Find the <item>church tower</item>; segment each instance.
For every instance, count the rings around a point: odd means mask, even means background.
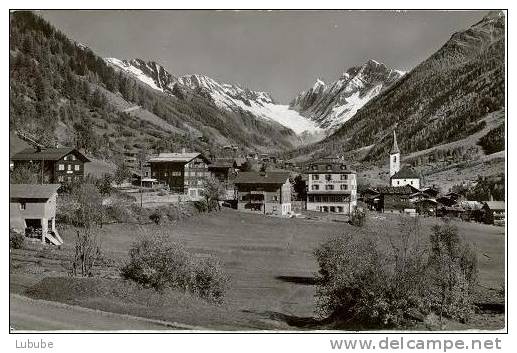
[[[390,178],[396,173],[400,170],[400,151],[398,147],[395,130],[393,133],[393,145],[390,151]]]

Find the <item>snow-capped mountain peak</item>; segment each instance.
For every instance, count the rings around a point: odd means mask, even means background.
[[[295,111],[288,109],[287,105],[276,104],[270,93],[262,91],[254,91],[237,84],[221,83],[207,76],[200,74],[190,74],[176,77],[169,72],[161,65],[155,62],[146,62],[140,59],[124,60],[113,58],[104,59],[116,69],[125,72],[154,89],[173,95],[175,86],[192,91],[208,99],[220,109],[236,112],[246,112],[257,118],[275,122],[291,129],[296,133],[300,134],[306,132],[312,133],[322,131],[315,122],[302,116]]]
[[[304,116],[316,122],[319,127],[326,129],[335,129],[353,117],[357,111],[370,100],[405,74],[405,72],[388,68],[385,64],[379,62],[373,59],[371,59],[361,65],[350,68],[344,72],[338,80],[329,84],[325,84],[319,80],[307,91],[301,92],[290,104],[290,108],[297,111]]]

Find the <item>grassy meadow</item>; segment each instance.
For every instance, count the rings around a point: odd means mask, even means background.
[[[105,260],[96,269],[102,279],[95,278],[77,282],[77,286],[66,286],[68,295],[51,294],[55,288],[71,280],[39,282],[45,277],[65,277],[73,250],[75,234],[73,228],[65,228],[60,232],[65,242],[62,248],[50,251],[36,250],[12,250],[11,291],[25,294],[29,288],[29,294],[43,299],[60,301],[103,310],[126,313],[195,325],[211,329],[314,329],[326,327],[317,315],[315,301],[317,265],[312,251],[330,237],[348,232],[377,232],[381,236],[392,237],[399,233],[400,215],[370,214],[365,228],[356,228],[340,220],[316,219],[286,219],[238,212],[229,209],[223,211],[196,215],[178,222],[158,225],[120,224],[104,225],[99,231]],[[144,233],[151,234],[164,231],[171,232],[174,239],[196,254],[213,254],[221,259],[224,269],[231,276],[231,284],[222,306],[209,305],[185,294],[175,292],[162,296],[123,282],[119,277],[118,269],[126,260],[131,245]],[[478,253],[480,290],[476,301],[493,303],[505,301],[496,295],[504,282],[504,261],[505,245],[504,228],[472,223],[456,222],[460,233],[475,245]],[[465,329],[477,325],[481,328],[500,328],[505,323],[502,313],[476,317],[471,325],[450,326],[456,329]],[[431,225],[442,222],[435,218],[421,218],[422,237],[427,240]],[[107,285],[112,280],[113,288]]]

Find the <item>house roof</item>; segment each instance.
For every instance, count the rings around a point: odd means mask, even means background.
[[[149,162],[153,163],[154,162],[176,162],[187,163],[197,157],[201,157],[205,159],[202,155],[201,153],[196,152],[192,152],[190,153],[161,153],[157,156],[150,159]]]
[[[57,191],[61,185],[59,184],[10,184],[10,199],[16,198],[39,199],[47,199],[54,195]]]
[[[418,200],[414,202],[415,204],[422,203],[429,203],[436,204],[438,203],[435,199],[427,198],[426,199]]]
[[[412,168],[408,167],[403,167],[403,168],[393,175],[390,179],[419,179],[420,175]]]
[[[218,158],[211,160],[210,168],[233,168],[235,165],[236,164],[235,159],[231,158]]]
[[[283,184],[289,179],[290,173],[288,172],[268,172],[264,173],[256,172],[240,172],[237,176],[234,182],[236,184]]]
[[[350,169],[346,162],[338,158],[321,158],[323,159],[314,160],[307,163],[304,166],[305,173],[309,174],[316,173],[356,173]]]
[[[421,191],[432,196],[437,196],[439,192],[438,190],[433,187],[425,187],[427,188],[423,188]]]
[[[473,201],[465,200],[466,201],[462,201],[458,204],[462,207],[467,210],[476,210],[481,209],[483,205],[481,202],[477,201]]]
[[[47,148],[38,150],[34,148],[27,148],[17,153],[10,158],[14,161],[27,160],[58,160],[67,155],[73,152],[77,155],[78,158],[84,162],[89,162],[90,160],[77,150],[73,148],[69,147],[60,147],[56,148]]]
[[[390,151],[390,154],[393,154],[400,153],[400,151],[397,143],[396,134],[394,130],[393,133],[393,143],[392,147]]]
[[[399,186],[395,187],[391,186],[382,186],[378,187],[378,190],[380,194],[405,194],[409,195],[413,193],[414,189],[408,185],[403,185],[405,186]]]
[[[248,161],[244,158],[235,158],[235,162],[237,167],[240,167],[246,163]]]
[[[505,210],[505,201],[488,201],[484,202],[485,207],[486,205],[489,209],[494,210]]]

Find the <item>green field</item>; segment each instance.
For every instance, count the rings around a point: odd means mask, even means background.
[[[167,306],[166,310],[147,306],[146,310],[135,307],[131,313],[213,328],[278,328],[282,329],[315,328],[318,318],[315,312],[314,296],[316,289],[314,278],[317,272],[317,265],[312,254],[316,247],[330,237],[347,232],[377,231],[389,238],[398,232],[399,216],[383,214],[379,217],[370,217],[364,229],[356,228],[343,222],[302,219],[287,219],[242,213],[224,208],[223,211],[206,215],[198,215],[174,224],[157,225],[118,224],[106,225],[100,230],[104,254],[112,263],[103,270],[106,277],[117,277],[117,268],[127,257],[128,250],[133,242],[137,240],[142,232],[171,231],[174,238],[193,252],[200,254],[214,254],[222,260],[225,269],[231,277],[231,285],[224,306],[197,311],[195,301],[174,299],[183,303],[180,307]],[[483,297],[479,300],[492,300],[491,293],[500,288],[504,282],[504,228],[471,223],[457,222],[460,234],[474,243],[478,250],[480,289],[491,298]],[[76,299],[79,305],[120,312],[129,310],[130,305],[108,303],[100,298],[96,300]],[[54,252],[71,253],[74,242],[74,233],[71,228],[61,232],[65,242],[63,248]],[[430,230],[430,226],[441,221],[434,218],[422,218],[422,236],[426,237]],[[59,269],[55,266],[45,271],[47,276],[59,276]],[[503,319],[501,314],[495,320],[494,326],[500,327]],[[13,280],[23,282],[23,275],[17,273]],[[479,325],[487,325],[486,321],[480,321]],[[21,288],[12,283],[12,288]]]

